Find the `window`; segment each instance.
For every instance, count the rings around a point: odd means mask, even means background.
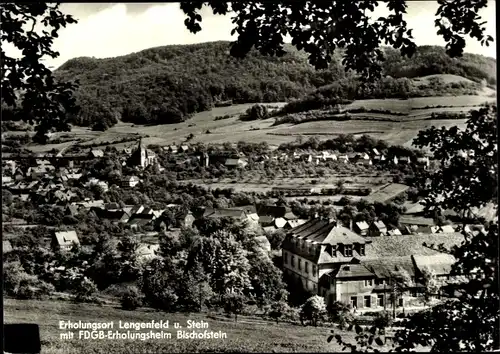
[[[350,299],[350,301],[352,308],[357,308],[357,298],[356,296],[352,296]]]
[[[369,294],[368,296],[364,296],[364,307],[369,307],[367,308],[371,307],[371,297]]]
[[[331,253],[332,257],[336,257],[336,253],[337,249],[336,250],[336,245],[332,245],[331,248]]]
[[[373,285],[373,281],[372,279],[368,279],[364,281],[365,286],[371,286]]]
[[[384,305],[384,295],[382,294],[378,294],[377,297],[377,305],[383,307]]]
[[[288,253],[286,252],[284,252],[283,256],[284,254],[284,263],[287,264],[288,264]]]
[[[308,275],[309,271],[309,264],[306,260],[305,265],[305,271]]]
[[[312,275],[315,276],[316,276],[316,267],[314,264],[312,267]]]
[[[299,259],[298,262],[298,269],[301,270],[302,270],[302,259]]]
[[[404,305],[404,300],[402,297],[398,299],[398,307],[403,307]]]
[[[359,247],[359,254],[362,256],[366,255],[365,254],[365,246],[364,244],[360,244]]]
[[[294,267],[295,267],[295,256],[292,255],[291,258],[291,266]]]
[[[344,248],[344,256],[347,257],[352,257],[353,253],[353,250],[352,245],[345,245]]]

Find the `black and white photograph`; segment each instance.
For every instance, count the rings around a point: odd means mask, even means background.
[[[500,352],[496,2],[492,0],[321,0],[317,1],[191,1],[146,3],[2,2],[0,6],[3,341],[3,353],[57,354],[74,353],[241,353]]]

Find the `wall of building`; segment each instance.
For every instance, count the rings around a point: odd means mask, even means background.
[[[282,251],[283,267],[285,273],[292,275],[300,279],[303,285],[304,289],[312,291],[316,293],[318,292],[318,285],[319,277],[318,275],[319,267],[311,261],[285,250]],[[293,255],[295,264],[292,266],[292,257]],[[299,270],[299,259],[301,262],[301,267]],[[306,264],[308,265],[306,272]],[[286,252],[287,256],[284,256]]]

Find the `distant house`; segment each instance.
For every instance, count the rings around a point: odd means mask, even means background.
[[[94,158],[99,158],[104,157],[104,151],[99,149],[92,149],[89,154],[89,157]]]
[[[160,250],[160,245],[158,244],[151,244],[141,243],[139,247],[138,247],[136,251],[137,257],[141,260],[149,260],[155,258],[158,254]]]
[[[430,161],[428,157],[419,157],[421,158],[417,158],[417,166],[424,168],[424,169],[428,169],[430,165]]]
[[[386,161],[386,157],[383,155],[377,155],[373,157],[373,163],[376,164],[381,164],[385,162]]]
[[[375,156],[379,156],[381,155],[379,151],[377,150],[379,149],[373,148],[372,151],[374,155]]]
[[[453,255],[441,253],[443,254],[427,255],[426,256],[420,255],[416,255],[412,256],[413,261],[417,270],[417,276],[421,277],[424,270],[425,269],[432,271],[437,278],[437,279],[442,281],[448,278],[451,272],[452,267],[456,260]]]
[[[354,223],[353,227],[353,231],[363,236],[365,236],[368,234],[369,226],[365,221],[360,221],[362,222],[358,222]]]
[[[390,230],[388,230],[387,233],[388,236],[401,236],[402,234],[400,230],[396,228]]]
[[[115,202],[111,202],[113,203],[108,203],[104,204],[104,208],[107,210],[117,210],[121,209],[120,204]]]
[[[292,220],[287,220],[287,222],[283,227],[283,229],[289,230],[299,226],[307,222],[307,220],[301,219],[296,219]]]
[[[13,180],[12,177],[8,176],[2,176],[2,185],[6,186],[9,185],[13,184]]]
[[[445,225],[441,226],[431,226],[431,232],[434,233],[455,233],[455,232],[454,228],[450,225]]]
[[[189,146],[187,145],[181,145],[180,147],[180,151],[185,153],[189,151]]]
[[[12,251],[12,246],[9,240],[3,240],[2,243],[2,253],[7,253]]]
[[[143,205],[137,205],[133,207],[132,207],[130,211],[130,213],[131,215],[138,214],[142,213],[145,208]]]
[[[177,153],[178,151],[178,147],[175,145],[172,145],[168,146],[168,151],[171,153]]]
[[[368,233],[369,236],[383,236],[387,234],[387,228],[385,224],[381,221],[376,221],[372,223],[369,228]]]
[[[129,220],[130,216],[129,214],[122,210],[108,210],[101,208],[95,207],[91,207],[91,211],[95,213],[95,215],[101,219],[105,219],[108,220],[113,223],[125,223]]]
[[[410,157],[406,156],[403,156],[399,158],[399,162],[403,164],[407,164],[411,163],[411,161]]]
[[[140,181],[138,177],[134,176],[126,176],[121,179],[121,181],[120,186],[123,188],[132,188],[136,186]]]
[[[67,206],[64,212],[65,214],[66,215],[74,217],[78,215],[79,213],[79,209],[77,205],[75,204],[71,204]]]
[[[407,215],[402,215],[399,219],[399,223],[402,227],[408,229],[411,234],[416,233],[421,233],[425,234],[428,233],[432,233],[431,227],[434,226],[434,220],[431,218],[422,217]]]
[[[349,158],[348,155],[339,155],[338,157],[338,161],[342,162],[343,163],[347,163],[349,162]]]
[[[247,166],[248,164],[248,162],[246,158],[228,158],[227,160],[226,158],[225,165],[227,167],[231,167],[235,168],[235,167],[239,168],[243,168]]]
[[[68,251],[72,248],[74,244],[79,245],[81,245],[80,244],[76,231],[72,230],[73,231],[64,231],[54,232],[52,242],[53,247],[56,249],[63,251]]]
[[[129,218],[127,222],[130,226],[134,228],[138,226],[145,226],[153,222],[154,216],[153,214],[134,214]]]

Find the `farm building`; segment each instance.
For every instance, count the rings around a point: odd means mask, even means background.
[[[53,236],[52,243],[53,248],[62,251],[67,251],[71,249],[75,244],[80,246],[80,243],[76,231],[72,230],[73,231],[64,231],[54,232]]]
[[[89,157],[94,158],[99,158],[104,157],[104,151],[99,149],[91,149],[89,153]]]
[[[120,186],[124,188],[132,188],[136,186],[140,181],[138,177],[134,176],[125,176],[127,177],[123,177],[120,182]]]

